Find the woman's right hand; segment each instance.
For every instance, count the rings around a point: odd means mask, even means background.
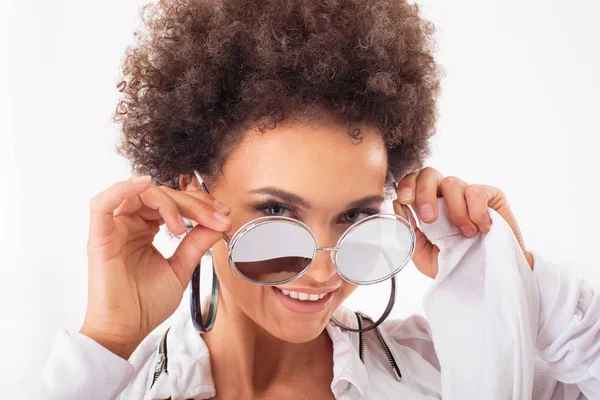
[[[178,191],[165,186],[155,186],[148,176],[139,183],[132,177],[126,181],[118,182],[95,196],[90,200],[90,228],[87,246],[88,264],[88,303],[84,322],[80,331],[124,359],[128,359],[135,349],[148,334],[175,312],[181,301],[183,294],[200,259],[231,227],[228,207],[220,202],[218,209],[213,197],[203,191]],[[165,259],[153,245],[153,239],[165,222],[171,232],[180,235],[187,231],[182,216],[197,222],[193,229],[185,236],[171,257]],[[225,216],[225,221],[221,222],[215,218],[215,211]]]

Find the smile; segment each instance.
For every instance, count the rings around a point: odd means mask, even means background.
[[[336,290],[329,291],[325,290],[320,293],[308,293],[299,291],[295,291],[273,287],[276,296],[282,305],[283,305],[291,311],[299,313],[315,313],[320,312],[326,309],[333,298]]]
[[[328,293],[316,294],[310,294],[301,292],[291,291],[283,289],[279,290],[285,295],[290,297],[294,299],[297,299],[303,301],[316,301],[322,299]]]

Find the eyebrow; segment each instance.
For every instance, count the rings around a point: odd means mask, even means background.
[[[309,210],[311,206],[309,202],[301,197],[295,194],[276,187],[263,187],[261,188],[252,190],[247,193],[252,194],[257,194],[270,195],[278,198],[287,203],[298,205]],[[381,195],[371,195],[351,202],[344,208],[359,208],[374,204],[375,203],[382,203],[385,198]]]

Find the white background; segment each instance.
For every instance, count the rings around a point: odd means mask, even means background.
[[[3,398],[11,398],[36,381],[60,327],[77,333],[85,313],[87,284],[86,245],[88,229],[88,203],[92,196],[131,174],[127,162],[113,152],[119,130],[109,119],[116,105],[119,66],[126,46],[133,43],[132,32],[139,25],[138,10],[146,1],[20,1],[0,2],[0,158],[2,222],[0,232],[0,348],[0,388]],[[438,60],[446,70],[434,156],[428,163],[446,175],[455,175],[471,183],[484,183],[501,188],[508,196],[528,246],[553,260],[568,262],[594,284],[600,283],[599,265],[596,255],[600,217],[597,212],[599,159],[598,96],[600,89],[599,24],[600,7],[595,0],[568,3],[554,0],[459,0],[422,2],[424,14],[437,25],[439,42]],[[414,312],[422,313],[421,298],[430,282],[411,265],[399,275],[401,284],[394,316],[401,317]],[[386,295],[359,299],[366,310],[375,315],[384,307]],[[173,252],[173,243],[160,233],[156,245],[166,253]],[[186,296],[181,307],[188,307]]]

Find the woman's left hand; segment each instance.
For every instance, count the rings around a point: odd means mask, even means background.
[[[450,219],[463,233],[467,237],[472,237],[476,235],[478,230],[486,235],[491,227],[491,220],[487,212],[487,207],[491,207],[501,215],[512,229],[525,256],[531,269],[533,270],[533,258],[526,248],[520,230],[504,193],[499,189],[492,186],[476,184],[470,185],[464,181],[454,176],[443,177],[441,173],[433,168],[427,167],[419,171],[413,172],[405,176],[398,184],[397,199],[392,202],[396,214],[407,218],[402,205],[411,205],[423,222],[428,223],[434,222],[438,217],[437,202],[437,197],[443,197],[446,203]],[[439,248],[430,242],[420,229],[415,226],[412,214],[410,220],[416,234],[415,252],[413,256],[413,261],[421,273],[434,279],[437,274]]]

